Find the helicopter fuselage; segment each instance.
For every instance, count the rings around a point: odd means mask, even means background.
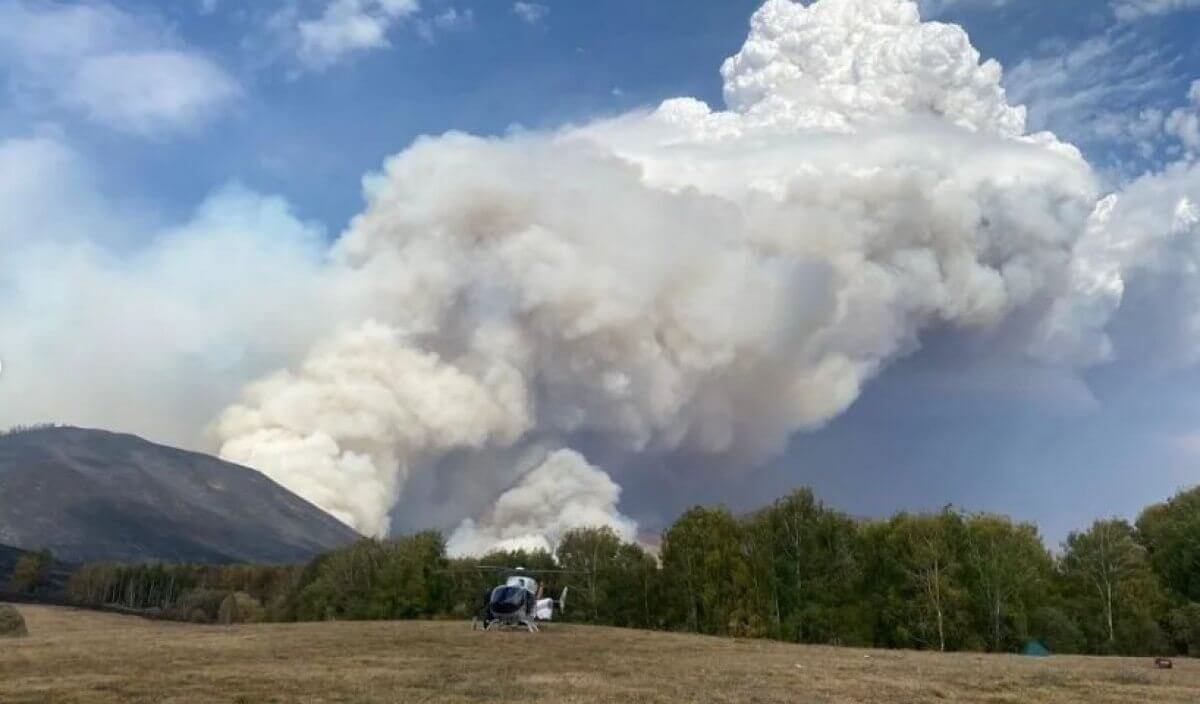
[[[555,600],[548,598],[541,598],[541,588],[536,580],[529,576],[516,575],[508,578],[505,583],[492,589],[488,595],[484,625],[485,631],[497,627],[522,627],[532,631],[538,631],[536,621],[547,621],[552,620]]]

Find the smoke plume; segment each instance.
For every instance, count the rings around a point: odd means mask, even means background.
[[[347,301],[341,327],[297,365],[252,385],[215,423],[224,457],[253,465],[367,533],[381,534],[410,474],[446,455],[588,436],[624,452],[700,452],[748,467],[779,451],[790,436],[830,420],[855,400],[864,383],[892,360],[917,348],[920,332],[936,325],[988,330],[1020,312],[1029,349],[1048,357],[1099,358],[1106,353],[1098,332],[1111,306],[1111,292],[1091,279],[1082,239],[1098,227],[1096,178],[1077,150],[1047,134],[1025,135],[1023,109],[1006,104],[999,65],[981,60],[960,27],[920,22],[915,4],[898,0],[822,0],[807,7],[787,0],[770,0],[754,15],[746,45],[723,65],[725,111],[689,98],[592,124],[488,139],[457,133],[418,140],[369,181],[368,206],[333,248],[333,268]],[[484,517],[461,525],[451,544],[460,553],[501,545],[539,545],[573,525],[606,524],[629,536],[634,526],[616,510],[616,485],[577,453],[564,449],[521,478]]]
[[[331,246],[279,202],[234,189],[215,194],[189,224],[169,229],[134,255],[72,235],[33,241],[22,233],[84,228],[66,212],[86,212],[92,201],[75,197],[76,210],[17,190],[10,204],[0,188],[0,344],[6,353],[3,422],[45,418],[128,427],[172,441],[206,423],[222,457],[252,466],[366,534],[386,535],[405,491],[443,475],[459,488],[450,547],[459,554],[500,546],[548,547],[573,526],[605,525],[630,538],[637,526],[619,510],[620,487],[607,475],[633,457],[706,457],[732,469],[753,467],[781,451],[794,434],[822,426],[855,402],[867,382],[935,331],[994,337],[997,349],[1056,365],[1083,366],[1110,360],[1134,343],[1153,346],[1166,364],[1193,364],[1199,347],[1200,171],[1191,158],[1109,195],[1079,151],[1048,133],[1027,133],[1024,108],[1008,104],[995,61],[982,61],[961,27],[923,21],[909,0],[768,0],[753,16],[745,45],[722,65],[724,108],[687,98],[585,124],[485,138],[456,132],[419,139],[366,180],[367,207]],[[1121,337],[1120,313],[1148,296],[1170,308],[1152,339]],[[66,165],[36,177],[61,178],[72,160],[49,140],[0,144],[0,165],[34,148]]]
[[[579,453],[569,450],[560,450],[550,454],[537,466],[522,477],[517,485],[502,494],[496,501],[495,505],[480,522],[467,518],[450,537],[447,550],[453,555],[479,555],[495,549],[552,550],[564,533],[573,527],[590,526],[609,526],[626,542],[636,539],[636,523],[618,513],[617,505],[621,491],[606,473],[588,463]]]

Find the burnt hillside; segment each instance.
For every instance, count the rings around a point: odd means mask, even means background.
[[[136,436],[74,428],[42,428],[0,436],[0,544],[28,550],[49,549],[59,561],[130,561],[290,563],[304,561],[319,552],[351,542],[358,537],[353,530],[256,471],[211,457],[151,443]]]

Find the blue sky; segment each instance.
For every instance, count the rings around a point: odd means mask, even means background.
[[[231,179],[290,198],[303,216],[319,219],[335,231],[362,207],[360,178],[420,135],[454,130],[496,135],[516,126],[535,128],[559,125],[654,103],[674,95],[693,95],[716,102],[720,97],[719,61],[739,47],[755,2],[701,2],[682,15],[667,4],[633,2],[565,3],[522,19],[507,2],[460,4],[428,0],[422,9],[387,26],[386,46],[347,50],[328,65],[310,66],[270,26],[272,14],[287,8],[287,3],[236,3],[225,1],[206,13],[199,2],[112,4],[134,22],[158,26],[171,44],[215,62],[242,90],[236,98],[221,102],[219,113],[182,128],[167,124],[150,136],[99,125],[74,111],[44,105],[6,106],[3,122],[5,134],[18,136],[51,123],[65,131],[74,145],[104,169],[104,179],[116,196],[150,201],[175,216],[193,207],[211,189]],[[423,26],[453,9],[460,19],[424,32]],[[319,17],[320,3],[294,4],[307,17]]]
[[[295,215],[322,238],[334,239],[363,207],[362,178],[421,136],[456,130],[485,135],[582,123],[688,95],[721,106],[720,62],[740,49],[758,0],[638,0],[509,2],[505,0],[173,0],[169,3],[120,1],[77,3],[0,0],[0,143],[44,136],[71,153],[66,168],[80,170],[108,223],[125,222],[128,227],[106,238],[134,250],[161,228],[185,221],[208,196],[232,185],[284,198]],[[857,514],[881,514],[902,508],[936,508],[947,503],[1008,512],[1037,521],[1056,540],[1095,515],[1132,511],[1200,478],[1200,410],[1192,398],[1200,380],[1195,367],[1157,366],[1135,354],[1121,362],[1068,374],[1023,367],[982,369],[952,336],[931,335],[919,352],[880,375],[848,412],[823,429],[796,436],[789,451],[742,481],[680,479],[680,471],[616,473],[626,488],[624,507],[647,526],[660,525],[689,502],[726,500],[739,509],[770,499],[798,483],[811,483],[834,504]],[[1028,105],[1032,130],[1048,130],[1079,146],[1113,191],[1144,173],[1159,171],[1200,146],[1189,88],[1200,76],[1200,2],[1189,0],[929,0],[924,15],[963,25],[981,54],[1004,65],[1010,99]],[[416,514],[417,493],[402,502]],[[64,209],[85,207],[67,199]]]
[[[217,186],[232,180],[287,197],[305,218],[315,218],[336,233],[362,206],[360,178],[420,135],[456,130],[495,135],[517,126],[540,128],[587,120],[683,95],[721,104],[720,62],[739,48],[757,0],[709,0],[688,3],[686,12],[673,2],[538,3],[526,20],[506,2],[458,3],[426,0],[419,10],[389,22],[383,35],[387,45],[348,49],[323,65],[307,65],[285,31],[271,27],[278,14],[292,7],[299,18],[320,18],[321,3],[131,2],[93,5],[121,13],[129,26],[115,29],[112,43],[170,47],[213,63],[238,91],[190,114],[158,118],[148,134],[135,126],[112,125],[13,88],[0,111],[0,128],[5,136],[22,136],[41,129],[58,129],[99,171],[112,197],[140,201],[162,210],[164,218],[178,218]],[[962,0],[930,4],[936,18],[963,24],[980,52],[1012,70],[1022,62],[1062,60],[1087,41],[1101,43],[1099,58],[1078,66],[1059,67],[1063,80],[1053,86],[1057,94],[1087,91],[1083,104],[1042,117],[1034,103],[1034,124],[1075,140],[1104,162],[1137,161],[1130,169],[1147,167],[1123,141],[1089,133],[1086,122],[1101,110],[1128,117],[1145,108],[1178,106],[1200,65],[1200,50],[1192,40],[1200,13],[1186,8],[1122,22],[1100,1],[1063,2]],[[20,3],[47,14],[75,3]],[[28,80],[9,58],[9,84]],[[1130,62],[1149,55],[1155,60],[1128,76]],[[138,42],[135,31],[156,37]]]

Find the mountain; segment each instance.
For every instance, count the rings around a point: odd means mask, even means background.
[[[293,563],[307,560],[316,553],[349,543],[359,537],[353,530],[256,471],[205,455],[155,444],[131,435],[67,427],[25,430],[0,437],[0,543],[27,550],[50,549],[56,559],[69,562],[128,561]]]

